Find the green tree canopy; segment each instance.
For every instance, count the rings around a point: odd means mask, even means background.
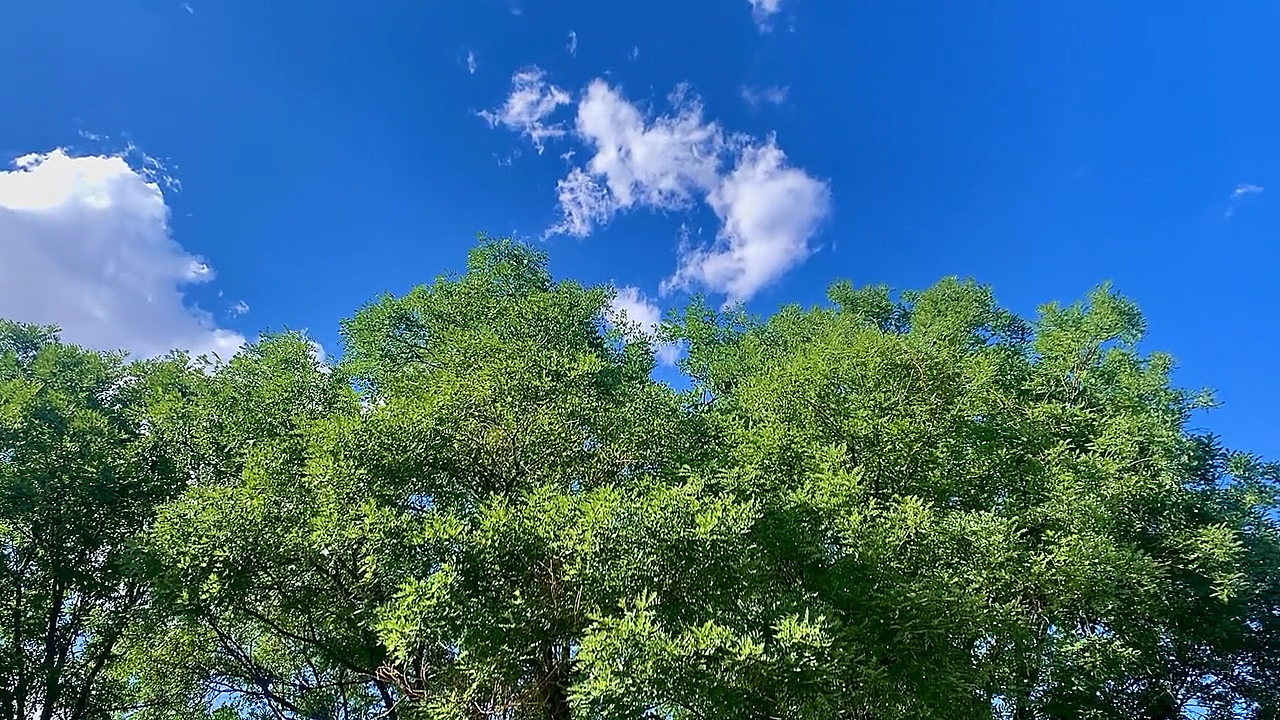
[[[671,316],[654,340],[610,327],[605,317],[614,291],[552,278],[545,255],[517,242],[485,239],[471,252],[466,271],[368,304],[343,323],[344,355],[328,367],[299,333],[268,334],[226,363],[194,364],[181,357],[128,370],[119,358],[67,348],[42,329],[13,326],[6,342],[0,467],[12,497],[38,477],[67,485],[49,498],[78,514],[101,477],[134,478],[144,498],[117,532],[127,563],[91,553],[85,582],[135,591],[133,610],[82,626],[77,659],[108,642],[110,662],[83,686],[99,717],[132,717],[521,720],[1017,718],[1277,718],[1280,711],[1280,538],[1276,518],[1280,469],[1190,429],[1191,414],[1212,400],[1172,385],[1170,357],[1140,349],[1144,321],[1133,303],[1104,285],[1073,306],[1045,305],[1033,319],[1016,318],[977,283],[949,278],[919,293],[835,284],[824,307],[786,307],[764,319],[695,302]],[[94,433],[68,431],[55,443],[33,398],[56,397],[78,418],[106,388],[141,388]],[[681,342],[687,391],[653,380],[655,341]],[[5,609],[52,593],[53,581],[8,570],[0,597]],[[93,508],[61,523],[93,534],[116,527]],[[3,529],[34,527],[41,517],[6,499]],[[42,599],[22,632],[37,638]],[[70,542],[79,552],[97,542],[87,534]]]
[[[158,506],[180,494],[185,483],[164,443],[151,431],[149,406],[167,376],[183,372],[184,358],[127,363],[121,355],[90,352],[59,342],[57,328],[0,322],[0,717],[72,720],[107,718],[122,701],[119,685],[110,681],[123,636],[138,623],[149,602],[148,579],[139,571],[137,540],[148,528]]]

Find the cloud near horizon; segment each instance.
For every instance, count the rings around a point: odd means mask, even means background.
[[[0,317],[21,322],[59,326],[66,341],[101,350],[124,350],[141,357],[154,357],[179,348],[195,354],[216,353],[224,359],[236,353],[245,340],[239,333],[218,326],[210,313],[185,303],[184,287],[213,280],[214,270],[171,238],[168,206],[153,166],[135,169],[121,157],[105,155],[72,156],[60,149],[44,154],[32,154],[14,160],[11,170],[0,171]]]
[[[655,337],[657,328],[662,323],[662,314],[660,308],[645,296],[638,288],[631,286],[617,287],[606,314],[606,321],[615,326],[622,326],[631,332],[636,332],[653,342],[655,358],[663,365],[674,366],[679,358],[681,349],[677,343],[657,342]]]

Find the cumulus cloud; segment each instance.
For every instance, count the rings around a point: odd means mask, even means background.
[[[183,288],[213,279],[213,270],[198,257],[185,251],[170,235],[168,207],[153,166],[136,169],[119,156],[71,156],[60,149],[50,153],[28,155],[14,161],[12,170],[0,171],[0,317],[30,323],[59,325],[65,340],[97,349],[127,350],[137,356],[155,356],[179,347],[195,354],[213,352],[225,358],[235,353],[245,340],[240,334],[217,326],[210,314],[185,303]]]
[[[476,56],[474,51],[469,51],[465,60],[467,69],[470,74],[474,74],[476,72],[478,65]]]
[[[247,314],[251,308],[249,306],[245,301],[241,300],[231,307],[229,312],[230,312],[232,316],[241,316]]]
[[[632,286],[624,286],[616,290],[606,314],[606,319],[611,325],[624,327],[629,333],[638,334],[654,342],[655,357],[660,363],[670,366],[675,364],[679,357],[680,347],[675,343],[655,342],[656,331],[662,320],[660,309],[637,288]]]
[[[677,272],[663,284],[663,292],[700,286],[726,295],[728,302],[746,300],[810,255],[809,242],[828,212],[830,203],[828,184],[786,164],[786,157],[772,136],[763,143],[741,135],[728,135],[717,123],[705,120],[701,102],[682,86],[671,95],[672,112],[651,119],[602,79],[590,83],[578,105],[575,132],[594,152],[584,166],[572,168],[556,187],[562,218],[546,232],[585,238],[620,212],[635,208],[675,211],[688,209],[702,201],[720,220],[720,229],[714,244],[698,247],[683,245]]]
[[[785,155],[771,137],[764,145],[745,148],[736,166],[709,195],[708,202],[722,223],[716,243],[708,247],[683,249],[679,267],[674,275],[664,283],[664,290],[700,285],[724,292],[727,304],[745,300],[807,258],[811,251],[808,242],[829,212],[830,194],[828,186],[803,171],[786,165]]]
[[[502,126],[527,136],[541,155],[546,140],[560,137],[566,134],[562,124],[546,122],[560,106],[571,104],[571,97],[566,91],[547,82],[545,72],[536,66],[529,66],[514,73],[512,79],[512,89],[503,106],[495,110],[480,111],[479,115],[490,123],[492,127]]]
[[[751,7],[752,17],[761,33],[769,32],[772,28],[771,17],[781,11],[781,0],[747,0]]]
[[[567,49],[570,55],[575,56],[578,46],[578,37],[575,31],[571,30],[568,34],[568,40]]]
[[[680,88],[670,98],[677,111],[648,123],[640,110],[601,79],[590,84],[578,108],[576,127],[578,134],[596,150],[586,167],[590,175],[604,180],[608,190],[608,200],[615,210],[626,209],[638,204],[654,208],[675,210],[687,207],[698,190],[713,186],[716,181],[720,155],[725,145],[724,134],[717,124],[703,121],[701,104]]]
[[[741,95],[746,102],[753,107],[757,107],[763,104],[781,105],[786,101],[789,91],[788,87],[771,86],[763,88],[744,86],[741,91]]]

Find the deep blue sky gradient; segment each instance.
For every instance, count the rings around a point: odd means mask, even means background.
[[[338,320],[381,291],[401,292],[447,268],[460,269],[477,230],[535,238],[555,219],[555,182],[566,171],[557,146],[540,156],[514,134],[491,129],[475,112],[501,104],[515,69],[537,63],[557,85],[577,91],[599,76],[658,111],[675,85],[686,81],[704,101],[707,118],[758,137],[773,133],[793,164],[831,183],[834,208],[810,260],[755,297],[750,307],[765,313],[785,302],[815,303],[834,278],[917,289],[953,273],[991,284],[1002,303],[1025,315],[1046,300],[1073,300],[1104,279],[1138,301],[1149,321],[1148,349],[1168,350],[1180,360],[1179,382],[1217,388],[1225,407],[1196,420],[1240,447],[1280,459],[1278,358],[1280,178],[1279,2],[1101,2],[785,0],[774,32],[758,33],[745,0],[622,3],[489,0],[446,3],[433,0],[190,0],[191,12],[174,0],[43,0],[0,3],[0,154],[5,158],[62,147],[94,149],[82,131],[132,143],[167,162],[183,189],[169,198],[175,239],[217,269],[217,281],[191,291],[191,300],[216,311],[223,297],[247,301],[250,314],[221,321],[249,335],[265,327],[305,328],[336,351]],[[715,234],[710,213],[640,213],[626,214],[585,240],[560,237],[546,242],[556,272],[590,282],[612,281],[653,291],[674,267],[679,223]],[[739,96],[743,85],[789,87],[786,103],[752,107]],[[1240,183],[1268,189],[1231,200]],[[570,29],[579,37],[576,57],[565,50]]]

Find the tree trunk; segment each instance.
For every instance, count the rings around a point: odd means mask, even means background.
[[[546,720],[571,720],[571,711],[568,692],[569,668],[568,651],[566,647],[548,643],[543,648],[542,669],[546,684],[545,697]]]

